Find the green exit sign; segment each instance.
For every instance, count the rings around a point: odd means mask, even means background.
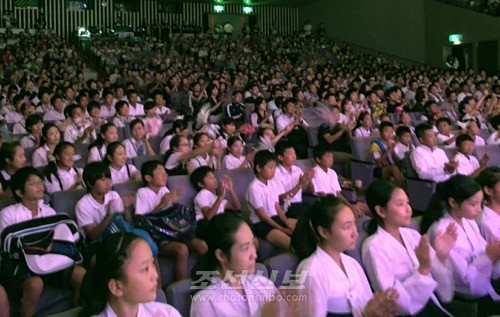
[[[462,42],[462,34],[450,34],[449,37],[449,42],[453,44],[461,44]]]

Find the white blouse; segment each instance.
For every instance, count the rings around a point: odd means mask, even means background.
[[[398,292],[399,315],[415,315],[424,308],[430,299],[444,311],[434,292],[436,290],[443,301],[448,303],[453,297],[453,288],[451,274],[451,269],[448,265],[444,265],[436,256],[434,250],[430,248],[432,268],[431,273],[423,275],[418,272],[419,262],[416,256],[415,250],[422,236],[415,230],[403,227],[399,229],[404,245],[398,241],[390,234],[379,226],[377,232],[368,238],[362,246],[362,259],[368,276],[375,291],[383,291],[393,287]]]
[[[473,220],[462,218],[461,224],[457,223],[448,212],[444,217],[432,225],[428,232],[432,244],[437,233],[445,230],[451,222],[456,222],[458,229],[458,237],[456,242],[449,255],[450,260],[452,264],[453,278],[455,285],[455,292],[477,297],[489,295],[495,300],[500,300],[500,295],[495,292],[491,284],[490,280],[493,274],[493,262],[485,253],[487,243],[481,235],[477,223]]]
[[[303,260],[299,265],[297,271],[301,276],[300,281],[305,280],[306,291],[308,295],[313,297],[309,299],[308,312],[308,316],[323,317],[328,313],[345,314],[352,313],[354,317],[361,317],[366,305],[373,295],[369,283],[361,266],[356,260],[342,253],[340,255],[341,260],[346,272],[321,248],[317,247],[316,251],[309,257]]]

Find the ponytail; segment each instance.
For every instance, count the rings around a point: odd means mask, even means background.
[[[301,260],[306,258],[310,256],[315,250],[319,241],[319,240],[315,233],[311,223],[311,212],[310,212],[304,216],[299,218],[296,225],[295,229],[291,237],[291,245],[295,253]]]
[[[114,127],[116,126],[112,123],[106,123],[101,126],[100,133],[96,140],[88,146],[88,148],[89,150],[93,148],[94,147],[100,148],[105,144],[105,140],[104,139],[103,134],[105,134],[110,127]]]
[[[471,178],[463,175],[455,175],[444,183],[438,185],[437,190],[430,202],[423,217],[420,229],[421,233],[426,233],[435,221],[436,222],[444,216],[446,211],[451,211],[451,207],[449,203],[450,198],[460,205],[466,200],[470,198],[481,190],[481,186]]]
[[[368,225],[367,231],[368,235],[374,234],[377,230],[379,226],[383,225],[383,220],[377,212],[376,209],[377,206],[386,207],[391,198],[394,191],[399,188],[392,183],[386,180],[377,180],[371,184],[368,188],[366,192],[366,202],[372,214],[372,218]]]

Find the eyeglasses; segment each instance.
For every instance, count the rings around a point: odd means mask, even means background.
[[[26,183],[26,186],[30,187],[43,186],[44,184],[45,183],[41,180],[37,181],[34,181]]]

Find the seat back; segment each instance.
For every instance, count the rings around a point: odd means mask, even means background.
[[[171,191],[175,189],[179,189],[182,191],[181,196],[179,203],[186,206],[190,208],[194,208],[194,198],[197,193],[196,189],[191,185],[190,181],[189,176],[185,175],[179,175],[177,176],[172,176],[168,177],[168,181],[167,186]]]
[[[81,163],[86,164],[88,161],[89,154],[89,150],[88,148],[89,144],[74,143],[75,151],[75,155],[79,155],[81,157],[75,164],[78,162],[83,162]]]
[[[314,168],[315,164],[314,159],[310,158],[311,159],[307,159],[297,160],[295,165],[300,168],[301,168],[302,171],[306,171],[310,169]]]
[[[192,285],[192,279],[183,279],[185,280],[178,281],[171,284],[165,289],[167,302],[178,310],[181,316],[190,316],[191,300],[191,295],[193,294]]]
[[[406,153],[404,160],[404,165],[406,170],[407,176],[408,177],[414,178],[418,178],[418,175],[412,164],[410,157],[410,152]]]
[[[274,283],[276,287],[285,286],[290,286],[294,282],[292,273],[294,274],[299,263],[300,262],[298,257],[292,253],[286,252],[270,258],[265,261],[264,263],[268,269],[269,277]]]
[[[32,163],[32,156],[34,152],[36,149],[36,147],[27,147],[29,148],[24,148],[25,154],[25,156],[27,164],[31,165]]]
[[[490,152],[490,159],[488,163],[489,168],[490,167],[499,167],[500,165],[500,146],[495,144],[491,144],[493,145],[488,145],[475,147],[475,152],[474,152],[477,159],[480,160],[486,152]]]
[[[133,182],[117,184],[113,185],[112,188],[115,191],[122,197],[135,194],[139,188],[141,188],[143,184],[141,181],[135,181]]]
[[[71,190],[61,191],[55,192],[50,195],[50,199],[52,208],[58,213],[65,213],[69,215],[72,219],[76,220],[76,216],[75,207],[78,202],[87,192],[83,189],[78,189],[76,190]]]
[[[135,167],[139,170],[141,170],[141,168],[144,162],[155,160],[157,160],[163,163],[164,157],[163,155],[159,155],[151,156],[146,155],[142,156],[138,156],[133,158],[132,160]]]
[[[224,175],[228,175],[232,181],[234,190],[240,201],[244,215],[245,218],[248,219],[248,208],[247,208],[245,196],[247,188],[254,178],[253,172],[251,168],[246,168],[242,169],[224,170],[220,170],[214,171],[218,181],[220,181]]]
[[[441,147],[439,148],[443,149],[447,156],[450,160],[454,158],[458,151],[456,147]]]
[[[353,158],[361,161],[368,162],[372,162],[372,158],[370,152],[370,145],[373,138],[369,137],[354,137],[356,138],[352,138],[351,143]]]
[[[0,199],[0,211],[6,207],[16,203],[16,200],[12,197],[10,198]]]

